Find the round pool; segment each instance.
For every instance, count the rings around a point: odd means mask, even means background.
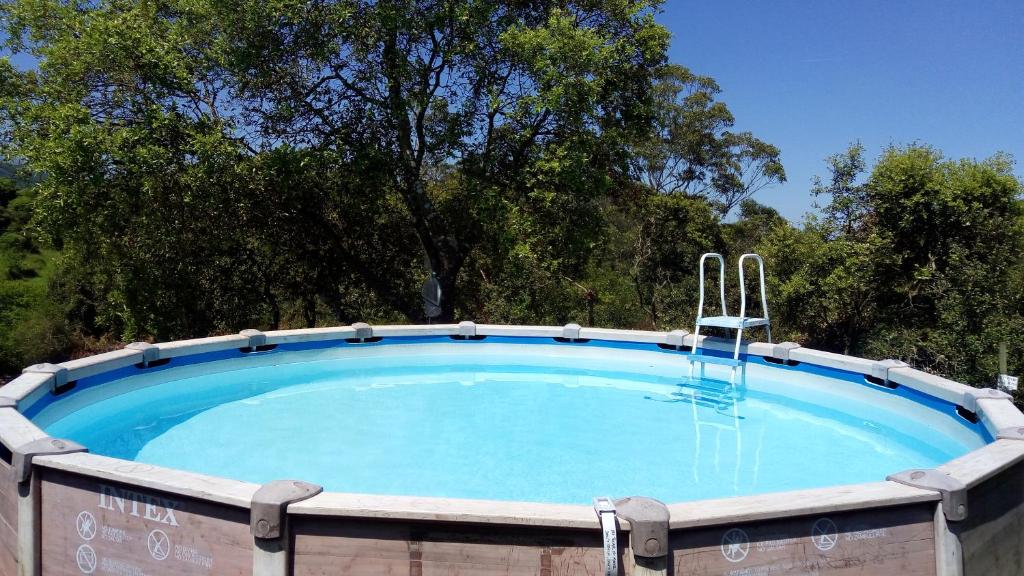
[[[293,343],[258,352],[229,351],[174,359],[162,366],[124,369],[77,382],[73,391],[35,403],[25,414],[49,435],[77,441],[95,454],[255,483],[297,477],[336,492],[586,504],[596,496],[640,494],[672,503],[878,481],[899,470],[935,467],[991,442],[982,425],[958,415],[955,405],[905,387],[872,383],[861,374],[805,364],[785,365],[750,356],[733,386],[727,367],[711,364],[689,376],[689,351],[650,344],[606,341],[557,342],[550,338],[494,338],[456,341],[447,336],[387,338],[378,342]]]
[[[738,362],[732,358],[735,342],[689,334],[559,326],[506,326],[465,323],[428,326],[353,326],[236,334],[156,344],[134,343],[123,349],[62,363],[35,365],[0,389],[0,574],[186,574],[196,576],[319,576],[325,574],[513,573],[570,576],[581,573],[632,576],[759,574],[969,574],[1017,575],[1024,558],[1024,418],[1007,393],[974,388],[888,360],[870,360],[808,349],[793,343],[742,343]]]

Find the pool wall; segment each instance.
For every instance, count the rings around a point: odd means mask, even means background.
[[[262,486],[84,453],[78,445],[50,438],[22,414],[83,380],[143,364],[156,367],[167,359],[299,345],[371,342],[380,339],[417,336],[553,338],[568,345],[584,340],[651,344],[670,349],[690,347],[693,337],[684,331],[655,332],[565,327],[477,325],[465,321],[459,325],[348,327],[260,332],[151,345],[138,343],[125,349],[55,365],[36,365],[0,390],[0,576],[107,574],[134,576],[169,574],[270,576],[344,574],[536,574],[546,576],[604,573],[605,551],[598,518],[588,506],[317,492],[302,483],[280,482]],[[894,470],[890,481],[666,505],[667,527],[662,515],[635,518],[636,530],[620,515],[617,549],[621,574],[730,575],[794,574],[1017,575],[1024,573],[1024,417],[1004,393],[973,388],[890,361],[873,361],[783,344],[748,343],[743,350],[751,362],[766,357],[782,371],[792,362],[862,375],[881,385],[901,386],[960,408],[963,417],[977,418],[994,442],[921,475]],[[729,352],[732,343],[701,337],[708,349]],[[661,439],[653,439],[650,447],[637,446],[656,458]]]

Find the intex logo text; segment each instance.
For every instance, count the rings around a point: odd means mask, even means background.
[[[163,523],[175,527],[179,526],[173,511],[180,505],[175,501],[164,499],[106,485],[100,484],[99,501],[100,508]]]

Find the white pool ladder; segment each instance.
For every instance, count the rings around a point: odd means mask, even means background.
[[[699,301],[693,343],[691,350],[689,376],[692,380],[694,365],[712,363],[732,366],[730,384],[735,384],[736,371],[740,364],[739,355],[743,330],[749,328],[765,326],[768,342],[771,343],[771,331],[766,296],[764,264],[762,257],[754,253],[743,254],[738,261],[739,281],[741,293],[741,304],[738,316],[730,316],[727,311],[725,292],[725,260],[719,253],[705,253],[700,260]],[[700,343],[699,333],[702,326],[722,328],[736,330],[736,340],[732,359],[725,359],[697,354]],[[719,279],[721,316],[703,316],[704,303],[705,263],[710,257],[719,261]],[[758,265],[761,302],[763,317],[747,317],[746,312],[746,287],[744,277],[744,264],[747,259],[755,260]]]

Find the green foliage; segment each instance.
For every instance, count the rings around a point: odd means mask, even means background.
[[[865,170],[864,148],[859,142],[852,145],[843,153],[830,156],[827,160],[831,176],[827,184],[819,177],[815,176],[812,194],[817,197],[826,195],[828,202],[823,208],[830,236],[842,234],[848,236],[863,232],[859,227],[867,223],[866,215],[869,209],[866,186],[857,180]]]
[[[937,150],[919,145],[887,149],[867,176],[862,147],[854,144],[846,153],[829,158],[832,177],[827,185],[819,181],[813,192],[831,197],[822,219],[809,219],[800,230],[781,225],[765,235],[758,249],[770,258],[775,279],[775,310],[780,311],[791,336],[818,347],[873,357],[896,357],[918,367],[976,384],[991,384],[995,377],[999,341],[1011,344],[1011,371],[1018,374],[1024,365],[1018,336],[1024,325],[1021,313],[1022,224],[1021,183],[1014,177],[1010,160],[1001,154],[984,161],[944,159]]]
[[[686,325],[693,321],[695,310],[694,303],[699,274],[697,266],[701,254],[718,249],[723,244],[717,216],[706,201],[679,195],[647,194],[633,216],[638,220],[629,274],[632,279],[639,303],[646,310],[650,327],[660,327]]]
[[[881,329],[878,346],[895,349],[918,365],[963,378],[978,379],[995,368],[991,352],[995,341],[1006,339],[1021,320],[1014,315],[1019,289],[1011,285],[1012,269],[1021,265],[1022,229],[1021,183],[1012,174],[1011,162],[999,155],[982,162],[944,160],[936,150],[920,146],[886,150],[871,174],[868,197],[873,210],[874,280],[879,285],[878,304],[899,313],[899,324]]]
[[[30,189],[17,187],[13,180],[0,178],[0,221],[3,231],[0,235],[0,374],[14,373],[26,365],[43,360],[57,359],[71,347],[70,333],[65,320],[64,311],[56,300],[51,297],[48,286],[54,267],[53,252],[41,250],[27,225],[31,215],[32,196]]]
[[[490,0],[301,1],[203,0],[63,2],[56,0],[0,0],[7,50],[26,50],[39,60],[38,70],[20,71],[0,57],[0,151],[20,164],[18,185],[0,179],[0,372],[105,342],[199,336],[251,327],[284,327],[368,321],[423,321],[418,285],[433,271],[442,285],[444,321],[460,317],[492,322],[589,324],[662,329],[691,326],[697,302],[698,258],[706,251],[721,251],[732,262],[745,252],[760,252],[768,261],[771,310],[777,336],[844,353],[904,359],[920,367],[979,384],[993,381],[998,342],[1011,343],[1011,373],[1024,370],[1024,275],[1021,188],[1008,157],[954,161],[921,144],[885,150],[870,171],[860,144],[828,159],[829,177],[816,180],[811,192],[823,200],[822,214],[795,226],[749,197],[766,185],[786,181],[778,148],[738,130],[714,80],[665,62],[668,33],[654,22],[655,0],[509,3]]]
[[[657,4],[647,0],[518,4],[487,1],[214,2],[198,0],[136,3],[120,0],[75,5],[51,0],[16,0],[3,4],[11,47],[26,49],[40,60],[38,73],[4,73],[13,95],[3,107],[11,132],[11,148],[41,174],[38,222],[75,264],[97,327],[125,338],[174,337],[290,321],[287,309],[296,301],[301,324],[313,325],[324,308],[338,322],[377,309],[421,320],[416,285],[432,270],[442,283],[444,319],[481,310],[468,295],[499,291],[518,304],[496,308],[496,317],[516,318],[515,306],[536,304],[524,279],[579,277],[602,233],[598,201],[610,188],[632,141],[648,129],[652,78],[664,61],[668,34],[652,20]]]
[[[786,181],[779,148],[758,139],[748,132],[731,132],[735,119],[723,102],[715,100],[721,90],[712,78],[696,75],[681,65],[669,65],[662,68],[653,92],[655,102],[653,131],[638,141],[633,150],[631,167],[635,177],[656,192],[664,194],[686,194],[708,199],[724,217],[764,186]]]
[[[829,225],[810,218],[801,230],[785,225],[774,226],[754,248],[766,259],[770,281],[769,286],[770,309],[774,317],[779,319],[777,334],[779,338],[797,341],[811,347],[851,354],[864,353],[864,339],[879,319],[871,283],[863,274],[870,261],[870,254],[867,246],[845,237],[831,238]]]

